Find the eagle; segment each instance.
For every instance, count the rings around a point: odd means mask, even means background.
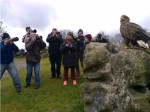
[[[123,14],[120,18],[120,32],[122,37],[124,38],[125,42],[125,48],[131,48],[139,46],[145,48],[150,48],[149,41],[150,43],[150,38],[148,34],[142,27],[135,23],[130,22],[130,18],[128,16],[124,15]],[[131,44],[132,46],[132,47],[130,46]]]

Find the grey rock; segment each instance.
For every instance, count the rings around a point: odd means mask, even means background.
[[[81,91],[81,96],[83,100],[84,106],[84,112],[150,112],[150,54],[140,49],[128,49],[118,48],[117,46],[113,45],[104,44],[98,43],[91,43],[86,46],[86,48],[84,52],[84,78],[86,79],[84,83],[80,85]]]

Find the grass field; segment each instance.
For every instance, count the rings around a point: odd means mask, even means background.
[[[25,84],[26,68],[24,67],[17,68],[19,69],[19,75],[21,80],[22,88],[22,92],[20,93],[16,93],[12,83],[11,77],[6,75],[5,73],[5,75],[1,81],[1,88],[0,86],[1,92],[1,112],[83,112],[83,104],[82,100],[80,96],[80,87],[79,89],[80,84],[84,82],[83,75],[78,77],[77,78],[77,84],[76,86],[72,85],[72,81],[70,77],[69,78],[69,83],[67,86],[63,86],[63,78],[61,79],[51,79],[49,78],[51,73],[50,70],[50,66],[48,58],[43,58],[41,61],[41,68],[40,72],[41,82],[41,87],[38,89],[34,89],[35,85],[34,79],[34,75],[33,74],[31,85],[29,88],[24,88]],[[14,60],[17,62],[25,63],[25,59],[23,58],[18,58]],[[61,69],[62,77],[63,75],[63,66]]]

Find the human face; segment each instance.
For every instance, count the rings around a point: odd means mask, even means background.
[[[4,44],[7,45],[9,42],[9,38],[5,38],[4,40]]]
[[[56,35],[57,31],[58,30],[53,30],[52,33],[54,35]]]
[[[89,43],[89,41],[87,37],[85,37],[85,43]]]
[[[27,32],[27,34],[30,34],[31,33],[31,29],[28,29]]]
[[[67,39],[64,41],[68,44],[72,41],[69,40]]]
[[[79,31],[78,36],[82,36],[83,34],[84,33],[80,32]]]

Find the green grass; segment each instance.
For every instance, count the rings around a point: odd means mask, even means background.
[[[20,93],[16,93],[12,83],[11,77],[4,77],[1,81],[1,111],[4,112],[83,112],[83,104],[82,100],[80,96],[80,87],[79,89],[80,84],[84,82],[83,76],[81,76],[77,77],[77,85],[75,86],[72,85],[72,81],[70,77],[69,78],[69,83],[67,86],[63,86],[63,78],[61,79],[51,79],[49,78],[51,73],[50,70],[50,66],[48,58],[43,58],[41,61],[41,68],[40,73],[41,81],[41,85],[40,89],[34,89],[35,85],[34,78],[34,74],[31,82],[31,86],[28,88],[24,88],[25,84],[26,68],[22,68],[18,71],[21,80],[22,88],[22,92]],[[26,59],[22,58],[18,58],[14,60],[17,61],[23,61]],[[63,66],[61,69],[62,77],[63,75]]]

